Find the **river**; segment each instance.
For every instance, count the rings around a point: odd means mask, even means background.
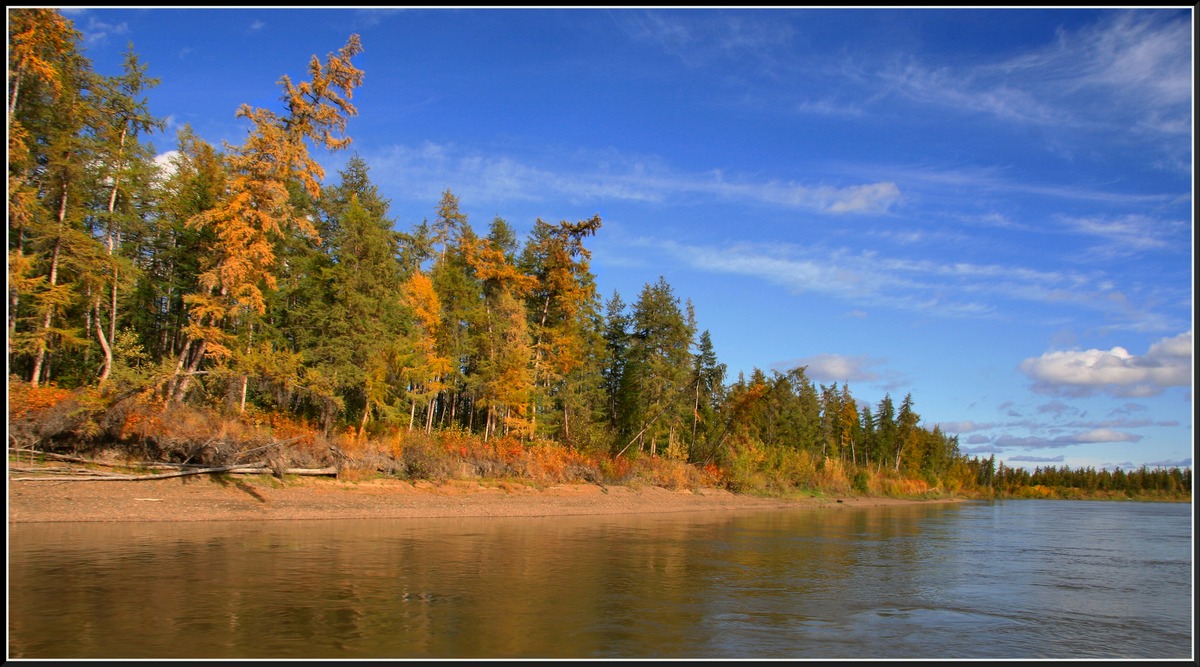
[[[888,507],[602,517],[155,523],[9,524],[9,658],[208,658],[599,658],[728,659],[919,658],[1062,659],[1193,658],[1192,508],[1190,504],[1015,500]]]

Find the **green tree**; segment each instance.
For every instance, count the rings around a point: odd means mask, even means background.
[[[468,248],[476,244],[477,238],[460,206],[458,198],[446,189],[438,205],[434,226],[434,241],[440,244],[440,251],[433,263],[431,277],[441,305],[442,322],[438,330],[437,346],[438,356],[449,361],[447,376],[440,380],[443,390],[434,405],[435,410],[440,406],[439,424],[454,424],[460,415],[460,405],[468,402],[467,377],[473,364],[471,339],[482,325],[482,287],[467,257]]]
[[[726,372],[726,365],[719,362],[712,341],[710,332],[706,329],[700,334],[694,355],[693,376],[692,382],[694,389],[692,430],[690,438],[689,461],[700,462],[711,448],[707,441],[714,435],[713,431],[717,424],[718,411],[724,400],[724,380]]]
[[[133,260],[141,254],[136,246],[131,252],[122,253],[122,235],[140,236],[136,227],[143,217],[137,203],[152,199],[150,192],[154,170],[152,161],[153,151],[138,139],[142,134],[163,128],[166,123],[150,114],[145,96],[146,91],[158,85],[159,80],[147,76],[147,67],[140,62],[131,44],[125,55],[123,76],[100,79],[97,89],[97,121],[94,136],[95,163],[101,184],[95,235],[103,237],[106,253],[102,275],[90,287],[89,309],[97,341],[102,348],[103,358],[99,379],[102,384],[112,371],[113,349],[119,318],[119,299],[122,287],[132,286],[135,267]],[[108,327],[102,324],[106,316]]]
[[[692,403],[693,360],[689,352],[695,329],[681,310],[673,289],[662,276],[657,283],[645,285],[633,308],[632,321],[633,326],[625,373],[624,404],[629,418],[624,432],[639,442],[639,451],[647,441],[651,454],[656,454],[659,440],[664,440],[673,455],[679,447],[676,438],[683,426],[682,417],[687,414]]]

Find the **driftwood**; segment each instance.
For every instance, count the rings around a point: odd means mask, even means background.
[[[121,467],[151,469],[167,469],[175,472],[144,475],[131,475],[74,469],[36,468],[10,468],[8,472],[31,473],[49,473],[51,477],[10,477],[8,481],[139,481],[165,479],[201,474],[281,474],[307,476],[337,476],[337,467],[317,468],[290,468],[278,470],[263,461],[222,466],[203,466],[198,464],[153,462],[121,463],[98,461],[22,448],[10,448],[10,451],[67,462],[92,464],[110,467]],[[300,438],[293,438],[274,442],[240,453],[237,457],[293,442]],[[78,475],[73,477],[57,476],[64,474]]]
[[[169,473],[145,475],[130,475],[97,473],[92,475],[71,477],[11,477],[8,481],[52,481],[56,482],[77,481],[141,481],[167,479],[202,474],[232,473],[237,474],[275,474],[275,470],[260,462],[246,464],[176,471]],[[283,474],[315,476],[337,476],[337,468],[289,468],[279,471]]]

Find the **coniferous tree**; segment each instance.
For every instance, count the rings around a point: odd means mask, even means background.
[[[459,199],[447,189],[439,202],[434,225],[434,240],[441,248],[433,264],[431,276],[441,307],[442,322],[438,330],[438,356],[449,361],[447,376],[439,380],[444,390],[433,406],[440,409],[439,424],[454,424],[460,413],[460,404],[467,403],[467,375],[472,364],[471,338],[480,325],[481,311],[481,286],[467,258],[467,248],[474,244],[477,238],[459,204]]]
[[[874,448],[872,452],[872,458],[879,467],[886,465],[896,451],[898,431],[894,404],[890,394],[885,394],[884,398],[878,404],[875,417],[875,431]]]
[[[31,383],[35,386],[51,377],[50,355],[86,346],[88,331],[79,306],[85,301],[80,283],[102,249],[87,231],[85,222],[89,180],[87,168],[93,159],[93,145],[88,139],[97,121],[94,89],[98,82],[89,62],[78,50],[79,33],[61,23],[58,17],[43,10],[22,10],[10,25],[10,38],[19,44],[10,54],[10,75],[17,78],[9,86],[10,129],[9,214],[10,236],[10,351],[21,355]]]
[[[675,445],[675,436],[682,426],[680,417],[691,403],[692,358],[689,352],[694,330],[681,310],[672,288],[661,276],[655,285],[646,284],[633,308],[631,340],[625,374],[625,406],[630,411],[625,433],[631,432],[640,445],[648,442],[651,453],[656,454],[660,440],[667,446]]]
[[[844,382],[841,390],[840,403],[841,409],[839,421],[840,432],[838,440],[840,450],[844,456],[848,453],[852,463],[857,464],[858,454],[856,447],[860,430],[859,416],[856,403],[849,390],[848,383]]]
[[[605,347],[605,357],[602,372],[602,378],[606,401],[606,415],[610,429],[615,431],[621,427],[620,416],[621,397],[620,393],[625,367],[630,335],[630,320],[625,304],[616,290],[605,303],[605,325],[603,336]]]
[[[8,15],[8,108],[7,125],[8,147],[8,274],[9,296],[8,345],[9,367],[13,368],[14,342],[18,352],[31,353],[41,342],[27,332],[33,326],[21,327],[24,333],[18,334],[18,320],[36,317],[28,302],[34,292],[45,288],[45,273],[39,270],[41,248],[30,246],[44,234],[46,210],[46,179],[52,156],[45,151],[54,125],[53,119],[64,101],[75,100],[81,62],[78,56],[80,33],[57,10],[44,8],[13,8]]]
[[[520,261],[521,270],[537,279],[528,299],[530,330],[533,343],[533,369],[535,385],[532,413],[535,431],[570,441],[573,415],[585,423],[576,426],[590,427],[594,412],[602,411],[602,401],[591,391],[600,389],[598,360],[602,357],[599,306],[590,267],[591,252],[583,246],[583,239],[595,234],[601,226],[599,215],[574,223],[563,221],[556,227],[537,219],[525,246]]]
[[[896,433],[894,445],[895,451],[895,459],[894,470],[899,471],[904,457],[909,454],[919,461],[922,453],[920,450],[922,442],[921,434],[917,428],[920,420],[919,416],[914,410],[911,392],[904,397],[897,416]]]
[[[179,358],[177,378],[170,393],[173,400],[182,401],[198,368],[207,355],[221,362],[234,355],[230,345],[247,346],[266,309],[263,291],[276,289],[275,244],[278,237],[294,232],[316,238],[318,232],[310,219],[295,214],[288,185],[297,180],[311,198],[319,198],[323,170],[309,154],[309,140],[334,151],[348,146],[350,139],[343,135],[348,118],[358,113],[350,101],[354,89],[361,84],[363,72],[353,66],[350,59],[362,50],[358,36],[353,34],[345,46],[322,63],[315,56],[310,63],[311,80],[295,84],[285,75],[281,80],[286,115],[244,105],[237,113],[253,125],[245,144],[225,156],[230,176],[227,194],[217,206],[188,220],[193,227],[214,230],[213,264],[200,276],[201,290],[186,297],[191,312],[187,329],[189,343]]]
[[[529,411],[533,388],[531,363],[532,355],[525,302],[534,285],[534,278],[520,272],[514,264],[515,235],[504,219],[496,218],[486,239],[473,239],[465,247],[467,261],[482,284],[483,317],[475,336],[474,355],[476,362],[470,384],[484,413],[484,440],[488,439],[502,425],[505,431],[523,439],[532,435],[532,421]]]
[[[185,224],[189,219],[216,206],[225,189],[226,175],[221,155],[210,145],[198,137],[188,125],[178,132],[177,147],[164,174],[155,182],[157,192],[152,222],[141,239],[141,259],[126,321],[139,335],[142,345],[156,363],[179,354],[183,348],[187,313],[182,297],[199,289],[198,279],[203,270],[200,260],[214,241],[211,229],[192,229]]]
[[[164,122],[151,115],[144,95],[160,81],[147,76],[147,67],[140,62],[131,44],[125,55],[123,75],[113,78],[101,78],[97,87],[97,122],[94,134],[96,174],[100,179],[93,234],[103,238],[106,254],[102,262],[104,270],[89,287],[89,309],[95,335],[103,353],[103,361],[99,375],[100,383],[104,382],[112,371],[114,345],[120,315],[119,300],[124,288],[132,286],[136,267],[133,261],[140,253],[136,245],[132,251],[124,251],[123,238],[127,236],[136,240],[149,234],[140,227],[146,208],[138,206],[152,197],[149,193],[155,168],[152,163],[153,151],[139,140],[142,134],[164,127]]]
[[[710,450],[709,439],[715,435],[714,430],[717,425],[718,412],[724,401],[724,380],[727,366],[719,362],[712,342],[710,333],[707,329],[700,333],[694,358],[693,382],[694,390],[692,432],[690,437],[689,460],[695,462],[702,460]]]

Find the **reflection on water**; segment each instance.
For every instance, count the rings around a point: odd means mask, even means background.
[[[882,508],[613,517],[447,519],[149,524],[15,524],[9,526],[9,656],[15,658],[221,658],[610,657],[805,658],[832,657],[1189,657],[1191,649],[1191,517],[1188,505],[1019,501]]]

